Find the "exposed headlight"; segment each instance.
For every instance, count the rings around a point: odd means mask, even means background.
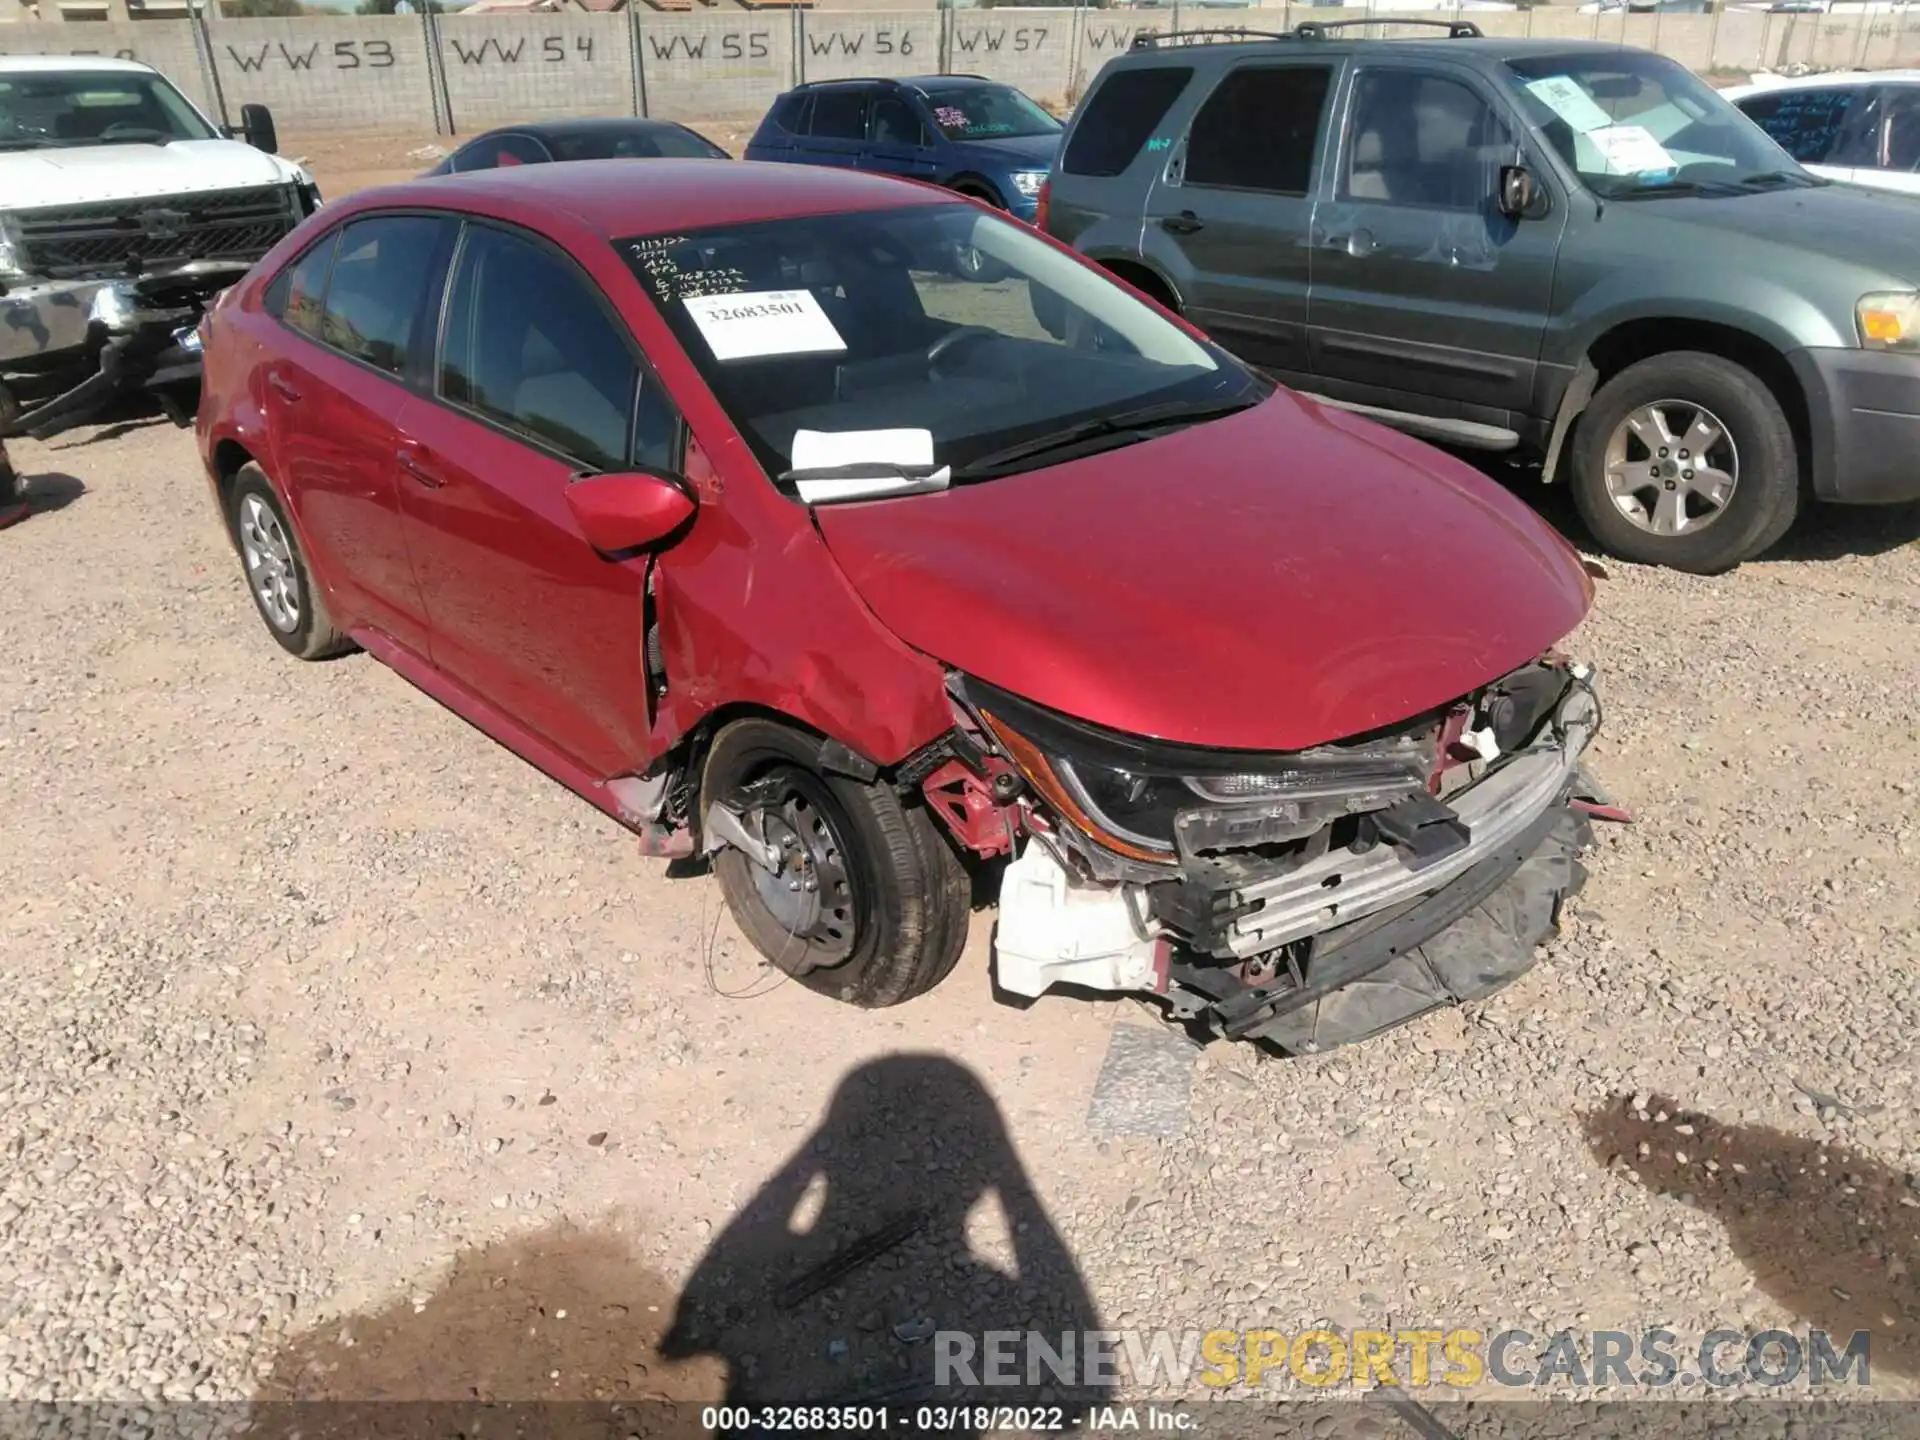
[[[1357,746],[1331,746],[1287,754],[1257,755],[1164,745],[1100,731],[972,684],[968,689],[987,725],[1032,786],[1065,819],[1097,843],[1129,859],[1156,864],[1176,864],[1182,849],[1194,853],[1303,838],[1345,815],[1383,807],[1423,787],[1434,760],[1432,737],[1400,736]]]
[[[1861,346],[1872,349],[1920,349],[1920,292],[1877,292],[1862,297],[1856,307],[1856,318]]]
[[[137,303],[131,287],[115,283],[102,285],[93,295],[89,308],[89,321],[102,323],[111,334],[131,330]]]
[[[1049,172],[1042,170],[1014,172],[1010,177],[1014,186],[1023,196],[1031,198],[1038,195],[1046,180]]]

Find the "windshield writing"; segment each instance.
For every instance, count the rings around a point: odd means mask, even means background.
[[[1250,403],[1266,393],[1265,383],[1090,268],[1055,251],[1017,225],[965,205],[942,204],[744,224],[621,242],[618,248],[770,477],[819,464],[794,460],[796,432],[806,432],[809,452],[952,467],[957,479],[989,478],[975,463],[994,456],[993,475],[1053,463],[1047,444],[1101,417],[1170,403],[1175,412]]]
[[[1031,99],[1011,87],[978,85],[965,87],[936,88],[923,91],[936,123],[949,139],[962,140],[1011,138],[1057,134],[1062,128],[1061,123]]]
[[[1652,193],[1733,193],[1762,184],[1813,182],[1797,164],[1718,93],[1676,62],[1656,55],[1625,50],[1612,53],[1533,57],[1508,62],[1520,103],[1561,157],[1597,195],[1612,199]]]

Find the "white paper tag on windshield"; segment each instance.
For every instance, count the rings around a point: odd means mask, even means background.
[[[1525,88],[1564,120],[1577,132],[1584,133],[1612,125],[1612,117],[1589,96],[1576,81],[1565,75],[1547,77],[1530,83]]]
[[[1643,127],[1634,125],[1614,125],[1588,132],[1585,138],[1598,150],[1608,171],[1620,175],[1636,175],[1667,172],[1677,168],[1672,155]]]
[[[690,297],[682,302],[718,361],[798,354],[843,352],[848,348],[813,294],[806,290],[782,290]]]
[[[889,464],[912,467],[927,467],[933,464],[934,441],[931,431],[924,429],[885,429],[844,432],[828,432],[800,429],[795,431],[790,452],[791,468],[795,470],[817,470],[857,464]]]

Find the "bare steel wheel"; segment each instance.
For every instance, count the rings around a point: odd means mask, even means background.
[[[756,717],[735,721],[716,734],[703,767],[700,791],[704,838],[719,845],[713,867],[730,910],[744,935],[772,964],[812,990],[868,1008],[898,1004],[930,989],[953,969],[967,934],[971,889],[967,873],[926,807],[882,777],[868,782],[819,769],[820,738],[778,721]]]
[[[1720,355],[1676,350],[1655,355],[1623,368],[1603,384],[1577,422],[1568,456],[1568,478],[1581,519],[1607,552],[1629,559],[1705,575],[1724,571],[1768,548],[1790,529],[1800,503],[1800,450],[1780,396],[1755,371]]]
[[[1704,405],[1668,399],[1637,407],[1615,428],[1606,451],[1606,487],[1617,508],[1632,524],[1658,535],[1677,535],[1705,528],[1722,519],[1739,483],[1739,452],[1725,424]]]
[[[856,898],[846,869],[845,844],[837,829],[835,805],[820,778],[796,766],[782,766],[751,786],[742,820],[749,831],[758,830],[767,852],[777,858],[775,867],[753,863],[748,870],[760,900],[776,924],[795,942],[787,956],[774,956],[775,963],[792,972],[844,963],[852,955],[856,930]]]

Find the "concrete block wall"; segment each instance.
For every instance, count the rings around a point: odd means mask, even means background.
[[[720,116],[758,116],[793,82],[796,27],[793,14],[773,12],[732,12],[688,17],[649,17],[635,26],[642,108],[646,114],[681,120]]]
[[[140,22],[124,21],[81,24],[27,23],[0,25],[0,54],[101,55],[149,63],[169,76],[193,102],[219,120],[218,109],[191,22]]]
[[[424,25],[418,16],[211,20],[205,33],[228,111],[237,119],[240,105],[251,102],[269,105],[280,127],[291,129],[433,128],[435,121],[435,94]],[[191,32],[196,28],[191,21],[176,22]],[[152,28],[164,22],[147,22],[135,28]]]
[[[533,15],[487,14],[443,17],[436,21],[440,62],[453,129],[459,134],[537,116],[578,116],[632,113],[639,103],[634,77],[632,26],[619,14]]]
[[[1235,27],[1278,31],[1328,10],[1280,3],[1229,15],[1214,9],[871,9],[800,12],[720,10],[673,16],[644,9],[617,14],[316,17],[0,25],[0,53],[115,54],[153,63],[217,118],[237,119],[240,105],[254,100],[272,106],[284,130],[400,129],[460,136],[528,117],[644,113],[683,119],[758,116],[778,93],[800,80],[955,72],[978,73],[1015,84],[1044,101],[1071,104],[1140,31]],[[1710,15],[1582,14],[1569,6],[1472,15],[1489,34],[1610,41],[1660,51],[1704,73],[1745,74],[1759,67],[1886,68],[1920,65],[1920,14],[1791,14],[1732,10]],[[1442,18],[1434,13],[1393,15],[1382,5],[1378,19]]]

